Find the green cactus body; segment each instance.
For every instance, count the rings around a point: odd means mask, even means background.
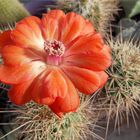
[[[0,24],[1,26],[5,26],[10,25],[24,18],[25,17],[30,15],[29,13],[24,7],[18,0],[0,0]]]
[[[89,98],[88,98],[83,95],[81,97],[81,104],[77,111],[72,113],[65,114],[61,119],[57,117],[56,116],[48,107],[44,105],[40,105],[33,102],[28,103],[21,107],[16,106],[12,105],[9,107],[12,108],[12,106],[14,111],[11,116],[13,116],[10,122],[11,124],[8,125],[8,128],[5,128],[4,131],[5,132],[0,138],[1,139],[7,138],[7,140],[10,140],[8,139],[10,136],[11,140],[41,140],[78,140],[87,139],[90,137],[94,138],[98,137],[102,138],[101,137],[93,131],[98,127],[99,127],[96,123],[98,119],[99,113],[93,105],[89,102]],[[2,121],[5,122],[5,119]],[[93,133],[91,130],[92,127]],[[11,131],[8,130],[11,129]],[[14,138],[11,137],[14,136]]]
[[[132,117],[134,121],[136,129],[137,127],[136,121],[137,115],[137,111],[139,110],[140,94],[140,45],[135,42],[134,44],[133,39],[131,40],[123,41],[123,40],[120,35],[115,40],[111,39],[107,39],[108,45],[111,47],[113,60],[111,65],[107,72],[109,76],[109,79],[102,91],[103,94],[104,92],[104,100],[102,96],[102,103],[103,101],[102,107],[100,102],[99,101],[100,108],[105,108],[105,114],[104,112],[100,115],[102,116],[107,118],[107,127],[113,118],[115,119],[114,124],[114,128],[120,129],[119,128],[123,123],[125,120],[129,126],[131,116]],[[106,129],[106,135],[108,130],[109,129]]]

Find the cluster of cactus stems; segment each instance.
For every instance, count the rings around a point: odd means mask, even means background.
[[[95,123],[102,117],[107,117],[107,126],[106,131],[108,130],[109,122],[111,118],[115,118],[115,127],[120,126],[123,119],[126,118],[129,125],[129,117],[131,114],[136,125],[135,117],[137,116],[137,110],[139,109],[140,93],[140,46],[129,40],[124,42],[119,37],[117,40],[107,39],[107,44],[111,47],[113,59],[113,63],[107,71],[109,75],[109,79],[107,83],[104,88],[100,90],[97,94],[101,95],[97,98],[92,98],[93,102],[89,99],[81,98],[81,105],[79,109],[75,113],[71,113],[67,114],[61,119],[57,117],[45,106],[41,105],[31,102],[17,109],[17,117],[13,121],[17,124],[11,133],[18,130],[19,135],[20,139],[27,140],[39,139],[42,140],[77,140],[88,139],[88,137],[93,137],[97,139],[103,139],[94,133],[94,129],[98,127]],[[78,0],[72,1],[58,0],[58,5],[53,6],[49,8],[60,8],[66,11],[73,11],[77,12],[90,20],[93,24],[97,31],[98,31],[104,35],[107,33],[107,27],[109,26],[109,22],[113,19],[113,14],[116,13],[117,9],[118,0]],[[3,27],[11,24],[18,21],[26,16],[30,15],[26,9],[16,0],[0,0],[0,20],[1,18],[0,25]],[[7,137],[6,135],[1,138]]]

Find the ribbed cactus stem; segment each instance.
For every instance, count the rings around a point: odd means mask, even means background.
[[[22,19],[25,17],[30,15],[29,13],[24,7],[18,0],[0,0],[0,25],[5,26],[6,26]]]

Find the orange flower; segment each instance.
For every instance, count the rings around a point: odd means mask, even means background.
[[[109,67],[111,63],[111,59],[109,47],[105,45],[100,34],[96,33],[90,22],[79,15],[72,12],[65,15],[61,10],[53,10],[43,15],[42,19],[32,16],[24,19],[17,23],[15,29],[11,31],[7,31],[0,35],[0,41],[1,51],[3,59],[3,63],[0,67],[0,80],[6,84],[10,84],[12,88],[10,90],[8,94],[11,101],[16,104],[21,105],[26,103],[32,100],[38,103],[47,105],[59,116],[67,112],[75,111],[79,105],[79,97],[77,92],[77,88],[81,92],[87,94],[91,94],[104,85],[107,80],[108,76],[104,71]]]

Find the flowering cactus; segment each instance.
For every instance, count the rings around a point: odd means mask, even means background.
[[[16,104],[21,105],[33,100],[38,103],[48,105],[58,116],[62,116],[62,114],[68,112],[75,111],[79,105],[79,97],[77,92],[77,88],[81,92],[87,94],[91,94],[100,88],[107,82],[108,76],[104,71],[110,66],[111,62],[111,58],[109,46],[105,45],[100,34],[96,33],[91,23],[79,15],[72,12],[65,15],[61,10],[52,10],[43,16],[42,20],[36,17],[31,16],[24,19],[16,24],[16,28],[12,30],[7,31],[1,34],[1,51],[4,63],[0,67],[0,80],[12,86],[8,94],[11,101]]]

